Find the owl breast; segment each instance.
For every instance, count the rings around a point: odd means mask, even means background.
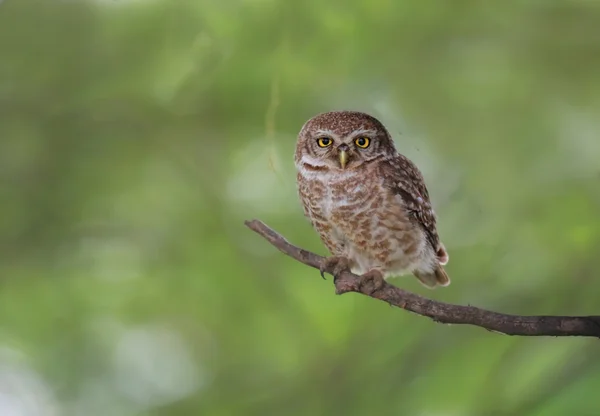
[[[299,172],[299,185],[300,195],[307,215],[324,243],[333,255],[344,256],[351,260],[353,273],[361,274],[376,268],[382,271],[386,277],[409,273],[422,263],[426,248],[422,230],[411,221],[400,197],[384,190],[383,179],[375,175],[354,174],[350,173],[341,175],[321,175],[317,177],[305,177]]]

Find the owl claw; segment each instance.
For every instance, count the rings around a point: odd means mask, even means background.
[[[379,269],[373,269],[368,272],[360,276],[362,279],[360,285],[362,290],[363,287],[367,289],[368,293],[372,295],[374,293],[381,289],[385,284],[384,275]]]
[[[332,257],[325,258],[322,262],[319,269],[321,275],[324,280],[325,278],[324,273],[329,273],[333,275],[334,279],[341,273],[350,269],[350,261],[348,258],[340,256],[330,256]]]

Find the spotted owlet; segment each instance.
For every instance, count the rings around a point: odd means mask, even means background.
[[[436,219],[422,174],[410,160],[397,152],[392,138],[382,123],[372,116],[360,112],[337,111],[320,114],[306,122],[299,133],[295,155],[298,191],[305,213],[332,255],[322,265],[321,270],[334,270],[334,275],[345,269],[370,278],[385,278],[413,273],[425,287],[447,286],[451,282],[443,267],[449,260],[448,254],[438,235],[436,228]]]

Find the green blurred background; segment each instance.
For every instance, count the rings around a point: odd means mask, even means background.
[[[108,415],[410,415],[422,416],[537,415],[600,415],[600,347],[596,339],[512,338],[472,327],[444,326],[360,295],[335,296],[331,280],[322,281],[317,272],[287,258],[242,225],[245,219],[260,218],[297,244],[323,254],[325,250],[303,215],[296,196],[293,156],[296,135],[303,123],[318,112],[336,109],[363,110],[381,119],[394,135],[398,149],[421,166],[438,213],[443,240],[450,252],[451,287],[428,292],[413,278],[398,278],[392,283],[439,300],[518,314],[599,314],[600,182],[600,7],[599,1],[468,1],[364,0],[341,2],[266,0],[45,1],[3,0],[0,9],[0,416]]]

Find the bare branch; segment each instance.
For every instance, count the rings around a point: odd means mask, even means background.
[[[337,295],[352,292],[360,293],[373,298],[378,299],[411,312],[431,318],[436,322],[448,324],[462,324],[478,326],[488,330],[509,335],[532,336],[587,336],[600,338],[600,316],[522,316],[505,314],[489,311],[471,306],[454,305],[428,299],[413,293],[404,290],[385,282],[380,286],[376,287],[372,281],[363,279],[359,276],[347,271],[339,274],[334,280]],[[245,221],[245,225],[263,237],[283,253],[306,265],[319,269],[324,257],[292,245],[282,236],[259,220]]]

